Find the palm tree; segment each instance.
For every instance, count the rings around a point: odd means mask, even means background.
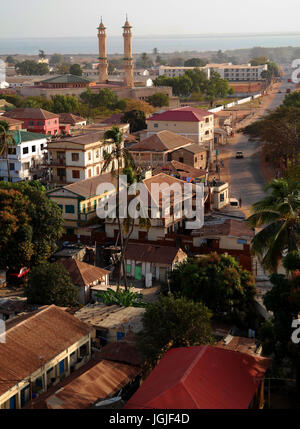
[[[263,228],[256,235],[252,241],[252,251],[261,258],[263,266],[267,269],[273,272],[277,272],[278,266],[285,251],[292,252],[298,249],[298,245],[300,241],[300,183],[287,179],[277,179],[271,181],[266,187],[266,192],[270,192],[268,196],[263,199],[252,206],[252,215],[246,220],[252,227]]]
[[[116,215],[118,223],[120,243],[121,252],[121,256],[120,265],[122,268],[124,273],[126,273],[125,267],[125,263],[124,240],[124,236],[120,218],[120,209],[119,205],[120,199],[120,188],[119,177],[122,170],[124,166],[129,167],[135,168],[134,161],[129,151],[124,147],[123,142],[123,135],[118,127],[114,126],[111,130],[107,131],[104,135],[105,140],[112,140],[114,143],[114,147],[111,153],[105,151],[104,156],[104,163],[102,168],[102,172],[107,171],[110,167],[111,176],[118,178],[117,182],[116,209]],[[119,277],[119,285],[121,282],[122,275],[122,271],[120,268]],[[127,278],[124,274],[125,289],[127,290]]]
[[[6,159],[8,181],[11,182],[11,178],[9,160],[8,156],[9,154],[9,148],[14,145],[14,141],[13,136],[7,131],[9,131],[9,127],[8,123],[4,121],[0,121],[0,158],[2,158]]]

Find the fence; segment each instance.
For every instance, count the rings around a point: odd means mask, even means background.
[[[260,93],[255,95],[254,95],[228,104],[209,110],[209,112],[214,113],[220,112],[220,111],[228,109],[232,107],[237,106],[242,104],[247,103],[262,96],[262,94]]]

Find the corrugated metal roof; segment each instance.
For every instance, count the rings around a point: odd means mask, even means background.
[[[124,409],[248,409],[254,395],[270,364],[270,359],[252,356],[242,353],[211,346],[199,346],[195,347],[172,349],[166,354],[139,389],[128,402]]]
[[[19,318],[13,319],[6,322],[6,343],[0,343],[0,395],[4,393],[10,388],[14,386],[37,370],[44,364],[48,362],[85,336],[91,331],[91,328],[73,316],[58,307],[51,305]]]

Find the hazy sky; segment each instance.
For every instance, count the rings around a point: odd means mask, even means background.
[[[247,0],[187,0],[183,1],[168,0],[36,0],[1,0],[1,15],[0,38],[72,36],[94,36],[102,14],[109,35],[116,36],[121,35],[121,28],[124,23],[126,11],[128,12],[129,20],[133,27],[135,35],[197,34],[210,33],[271,32],[287,32],[300,31],[299,17],[300,13],[300,0]]]

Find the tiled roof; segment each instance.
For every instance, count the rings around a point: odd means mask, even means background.
[[[73,75],[69,74],[65,74],[65,75],[58,76],[41,81],[41,83],[51,83],[55,84],[74,83],[89,83],[91,82],[87,79],[80,76]]]
[[[156,168],[153,174],[165,173],[168,174],[179,174],[182,178],[182,176],[186,177],[187,176],[195,178],[200,178],[198,177],[206,176],[207,173],[206,170],[198,169],[195,168],[183,163],[173,160],[160,167]]]
[[[135,261],[155,263],[163,265],[169,265],[173,264],[176,257],[179,253],[182,257],[186,255],[183,250],[175,247],[161,246],[144,243],[129,243],[125,255],[125,259]]]
[[[7,124],[11,126],[15,125],[19,125],[23,123],[23,121],[18,119],[14,119],[7,116],[6,115],[7,112],[5,112],[5,115],[0,115],[0,122],[2,121],[7,122]]]
[[[105,183],[113,183],[116,187],[117,181],[116,177],[112,177],[110,173],[106,173],[89,179],[81,180],[75,183],[67,185],[62,188],[68,190],[86,198],[97,195],[97,188],[100,184]]]
[[[248,409],[258,388],[272,360],[211,346],[197,346],[187,348],[174,348],[167,352],[163,358],[126,405],[123,409]]]
[[[189,145],[194,141],[185,137],[169,131],[165,130],[160,132],[159,132],[146,138],[140,142],[130,147],[130,151],[135,151],[140,152],[144,151],[159,152],[163,152],[173,150]]]
[[[202,146],[198,144],[194,143],[194,144],[184,147],[183,149],[189,152],[196,154],[202,153],[206,152],[206,149]]]
[[[58,119],[60,115],[52,113],[40,108],[17,108],[6,112],[5,116],[10,118],[22,120],[25,119],[39,119],[43,120],[52,119]]]
[[[202,237],[223,236],[230,236],[238,238],[245,238],[250,239],[254,237],[255,233],[245,221],[236,220],[232,219],[226,219],[226,220],[214,223],[209,224],[205,224],[198,234]]]
[[[142,371],[139,367],[106,360],[103,360],[99,353],[86,364],[56,385],[51,387],[48,391],[40,395],[32,404],[32,409],[88,409],[96,402],[113,396],[134,379]],[[31,403],[24,408],[31,409]]]
[[[67,124],[76,125],[77,123],[86,121],[84,118],[77,116],[71,113],[62,113],[60,114],[59,115],[59,119],[61,124]]]
[[[85,145],[96,143],[102,141],[103,141],[104,132],[102,131],[96,131],[94,132],[87,132],[78,136],[71,137],[65,138],[60,140],[60,142],[73,142],[78,144]]]
[[[51,305],[31,313],[23,317],[11,319],[6,322],[6,343],[0,343],[0,395],[36,371],[44,364],[48,362],[85,336],[91,331],[91,328],[79,320],[58,307]]]
[[[104,276],[110,274],[110,271],[105,270],[101,268],[76,260],[72,258],[66,258],[59,261],[65,268],[69,273],[72,281],[75,285],[80,286],[87,286],[91,285],[95,281],[103,279]]]
[[[185,122],[202,122],[205,117],[213,115],[212,113],[207,110],[200,109],[187,106],[182,108],[174,109],[166,111],[165,112],[156,114],[149,118],[148,121],[164,121]]]

